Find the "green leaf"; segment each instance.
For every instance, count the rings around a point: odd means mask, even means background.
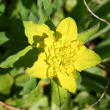
[[[8,22],[5,22],[6,24],[3,24],[3,26],[1,26],[2,24],[0,24],[1,29],[2,30],[4,30],[5,28],[6,32],[5,33],[7,37],[9,40],[9,41],[4,44],[3,47],[4,47],[3,49],[3,53],[0,58],[1,62],[2,61],[8,57],[10,56],[8,55],[13,55],[15,54],[26,47],[27,46],[29,45],[27,41],[27,39],[24,33],[24,29],[23,24],[21,21],[22,20],[17,19],[13,19],[13,20],[8,19],[8,16],[7,19],[3,18],[1,19],[3,19]],[[5,23],[4,22],[4,21],[0,19],[0,23],[3,23]]]
[[[78,71],[76,72],[77,78],[76,79],[77,85],[81,85],[80,84],[82,80],[80,73]]]
[[[20,93],[23,95],[27,94],[35,88],[37,84],[36,78],[30,78],[29,81],[28,80],[24,87],[22,92]]]
[[[60,107],[59,107],[55,104],[53,103],[51,106],[51,110],[61,110]]]
[[[8,74],[0,74],[0,93],[3,94],[9,94],[14,81],[12,77],[13,76],[11,76]]]
[[[43,2],[44,8],[47,14],[50,15],[52,12],[52,7],[51,0],[43,0]]]
[[[24,1],[24,4],[26,0],[19,0],[17,4],[17,8],[16,6],[17,10],[16,8],[17,12],[18,10],[17,15],[19,12],[19,15],[23,18],[21,19],[26,19],[28,17],[29,13],[29,8],[28,10],[25,6],[25,3],[24,5],[22,1]],[[27,1],[27,3],[28,3],[28,2]],[[22,10],[22,11],[21,12],[21,10]],[[13,14],[14,14],[14,13],[13,12]]]
[[[110,40],[109,36],[107,36],[108,38],[101,42],[95,49],[96,52],[100,55],[102,59],[105,59],[110,57],[110,51],[109,53],[110,47]]]
[[[57,104],[55,105],[60,106],[60,98],[59,91],[58,84],[55,84],[57,83],[53,80],[51,80],[51,86],[52,96],[51,94],[52,100],[52,104]]]
[[[109,0],[105,0],[101,1],[101,4],[99,5],[97,5],[95,12],[100,11],[98,10],[103,9],[103,6],[105,9],[106,5],[110,2]],[[108,11],[108,10],[107,9],[107,11]],[[103,13],[102,12],[102,14],[103,14]]]
[[[43,0],[39,0],[37,1],[38,7],[38,13],[40,17],[39,23],[44,23],[48,18],[48,17],[43,8]]]
[[[63,4],[63,1],[59,0],[54,0],[52,4],[53,4],[53,8],[55,11],[59,11],[61,8]]]
[[[78,102],[81,108],[84,108],[84,105],[87,104],[91,105],[92,104],[96,101],[94,97],[93,96],[88,93],[90,92],[83,91],[79,93],[78,93],[74,100],[77,104]]]
[[[97,24],[88,30],[84,32],[78,34],[78,39],[84,41],[85,42],[93,35],[97,32],[100,26],[100,24]]]
[[[101,76],[103,74],[104,70],[100,68],[95,66],[95,67],[90,68],[86,70],[87,72]]]
[[[52,105],[55,104],[58,106],[60,106],[65,103],[69,96],[69,93],[67,92],[68,91],[58,85],[57,81],[54,79],[55,80],[51,80],[51,87],[52,93],[51,98],[52,96],[52,103],[51,101]]]
[[[3,12],[4,14],[5,9],[5,6],[2,2],[2,4],[0,4],[0,14],[1,16]]]
[[[31,106],[29,110],[41,110],[42,107],[42,110],[49,110],[48,101],[47,97],[42,97],[42,98],[34,103],[33,106]]]
[[[16,100],[17,106],[22,107],[27,107],[28,105],[29,109],[32,105],[33,107],[33,103],[34,105],[36,101],[36,103],[39,102],[40,99],[44,97],[43,92],[43,88],[39,86],[38,86],[29,93],[25,95],[22,96],[24,97],[17,99]]]
[[[30,77],[26,74],[20,74],[22,75],[17,75],[19,76],[15,77],[15,85],[23,87],[29,78]]]
[[[68,12],[72,11],[75,6],[76,6],[78,1],[76,0],[66,0],[65,3],[66,1],[65,6],[65,7]]]
[[[14,99],[13,101],[13,97],[12,99],[11,97],[7,99],[6,98],[5,103],[12,106],[16,106],[16,103]]]
[[[32,7],[31,8],[31,12],[28,17],[29,22],[30,21],[35,21],[33,22],[38,23],[38,17],[39,19],[38,12],[38,8],[36,4],[37,3],[33,3]]]
[[[96,75],[95,74],[92,74],[88,72],[85,72],[85,71],[84,72],[81,72],[81,76],[82,76],[82,85],[92,92],[91,91],[102,93],[104,91],[104,89],[107,83],[107,79],[106,78],[104,78],[102,76]],[[108,90],[110,90],[108,89]],[[110,92],[110,91],[109,92]]]
[[[1,69],[2,68],[6,68],[13,67],[14,63],[18,60],[20,59],[20,57],[24,56],[28,51],[32,49],[32,46],[27,46],[27,47],[16,54],[9,57],[3,62],[0,64]]]
[[[27,19],[29,15],[31,12],[31,8],[33,4],[35,1],[36,0],[27,0],[29,1],[25,0],[18,0],[18,1],[11,3],[12,7],[12,10],[11,17],[17,17],[21,19],[22,17],[23,20]],[[14,8],[14,9],[13,10],[13,8]],[[21,10],[22,10],[22,11],[21,12]]]
[[[101,37],[99,36],[105,33],[110,30],[110,26],[107,26],[105,27],[99,31],[95,34],[90,37],[87,41],[88,42],[89,40],[89,42],[99,37]]]
[[[108,0],[103,0],[101,3],[101,5],[99,5],[95,13],[97,13],[95,14],[102,17],[107,15],[108,13],[109,15],[110,5],[110,1]]]
[[[69,14],[69,16],[73,17],[76,21],[79,25],[83,19],[84,21],[85,17],[88,18],[84,15],[87,15],[87,10],[85,6],[84,5],[83,1],[81,0],[77,0],[77,3],[74,9],[75,10],[72,10]]]
[[[41,49],[33,48],[31,49],[23,56],[17,61],[14,63],[14,67],[18,68],[25,67],[23,68],[32,67],[33,63],[37,60],[39,52],[41,51]]]
[[[0,32],[0,45],[1,45],[8,41],[9,40],[6,35],[5,32]]]
[[[20,69],[16,68],[11,69],[10,74],[12,77],[16,77],[24,73],[25,72],[25,68],[23,67],[19,68]]]

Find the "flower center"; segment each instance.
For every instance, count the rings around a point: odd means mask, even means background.
[[[67,43],[64,43],[60,41],[57,42],[53,43],[54,44],[50,47],[48,49],[49,54],[47,56],[48,61],[47,62],[49,65],[49,69],[48,71],[49,73],[54,75],[55,76],[57,72],[66,73],[69,75],[70,72],[73,72],[73,74],[75,70],[74,67],[74,63],[73,65],[74,61],[74,56],[76,52],[76,49],[71,47],[73,46],[72,43],[68,42],[70,43],[65,42]],[[52,72],[54,73],[51,73]]]

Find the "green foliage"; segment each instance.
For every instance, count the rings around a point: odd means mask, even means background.
[[[5,33],[4,32],[0,32],[0,45],[1,45],[8,41],[10,39],[7,38]]]
[[[66,10],[70,12],[71,10],[72,12],[72,10],[77,4],[77,0],[66,0],[65,6]]]
[[[19,86],[24,87],[24,85],[27,81],[29,78],[29,76],[25,74],[20,74],[22,75],[18,75],[15,79],[15,85]]]
[[[59,86],[56,82],[56,80],[51,80],[52,94],[52,102],[50,103],[55,104],[58,106],[60,106],[65,103],[69,96],[69,92],[68,94],[67,90],[64,89]]]
[[[110,56],[110,52],[108,51],[110,48],[110,39],[108,35],[108,38],[107,38],[99,44],[95,50],[96,50],[96,52],[100,54],[103,60],[104,59],[109,58]],[[103,50],[104,50],[104,51],[103,52]]]
[[[29,94],[22,96],[24,97],[16,100],[17,106],[22,107],[26,106],[25,107],[27,106],[31,109],[33,110],[34,108],[38,109],[37,108],[41,109],[39,108],[42,107],[44,108],[49,106],[48,105],[47,99],[43,94],[43,92],[42,87],[38,86],[36,88],[32,90]]]
[[[79,33],[78,38],[79,40],[84,41],[86,42],[88,39],[98,31],[100,25],[98,24],[96,25],[90,29],[82,33]]]
[[[23,56],[31,49],[33,48],[30,46],[29,46],[27,47],[15,55],[11,56],[6,59],[6,61],[5,61],[2,63],[1,63],[0,67],[5,68],[13,67],[13,65],[18,59],[19,61],[19,58]]]
[[[1,3],[0,6],[0,15],[2,15],[4,13],[5,9],[5,4]]]
[[[24,110],[82,110],[87,107],[94,103],[99,98],[103,91],[105,87],[108,80],[109,75],[108,71],[110,71],[110,60],[106,61],[106,60],[110,58],[110,27],[93,17],[87,10],[82,0],[0,0],[0,100],[9,105],[14,106],[20,108],[24,108]],[[70,93],[57,84],[57,80],[47,79],[41,83],[42,81],[37,78],[30,78],[25,72],[26,68],[31,67],[38,57],[38,55],[43,49],[38,49],[31,46],[28,42],[24,30],[23,21],[33,21],[38,24],[46,23],[52,30],[55,30],[61,19],[68,17],[68,16],[74,18],[77,24],[78,30],[78,39],[84,41],[86,46],[91,49],[93,49],[101,56],[102,60],[107,62],[102,63],[103,68],[100,68],[100,65],[91,68],[79,73],[76,71],[77,78],[76,80],[78,88],[75,94]],[[110,0],[101,0],[100,4],[97,0],[86,0],[89,7],[99,16],[109,21],[110,23]],[[89,110],[110,110],[110,86],[103,100],[98,104],[94,107]],[[5,110],[7,109],[0,104],[0,110]]]
[[[22,96],[23,95],[28,93],[33,89],[36,87],[37,83],[36,78],[30,78],[29,81],[26,82],[24,87],[23,90],[24,91],[21,91]]]
[[[79,86],[82,80],[80,73],[77,71],[76,74],[77,76],[76,81],[78,86]]]
[[[90,90],[93,91],[97,92],[102,93],[107,82],[107,79],[104,78],[98,75],[91,74],[87,72],[80,72],[82,73],[82,77],[83,81],[82,79],[82,84]]]
[[[12,77],[8,74],[1,74],[0,77],[0,93],[3,94],[9,94],[14,81]]]
[[[51,0],[43,0],[44,8],[47,14],[50,15],[52,13],[52,9]]]

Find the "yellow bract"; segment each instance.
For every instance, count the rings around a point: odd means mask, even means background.
[[[81,51],[78,51],[76,56],[74,57],[76,57],[74,63],[74,65],[77,71],[78,70],[79,71],[87,69],[100,63],[101,61],[101,59],[98,54],[97,54],[93,51],[89,49],[88,49],[84,46],[82,46],[80,50]]]
[[[31,76],[34,77],[42,78],[43,79],[47,78],[47,72],[46,74],[48,67],[48,66],[45,61],[46,59],[46,57],[44,53],[41,53],[38,58],[38,59],[34,64],[32,67],[27,69],[26,72],[27,73]]]
[[[43,79],[50,77],[48,78],[57,78],[59,83],[61,86],[69,91],[74,93],[75,92],[77,87],[76,80],[77,76],[76,75],[76,70],[79,71],[89,68],[98,64],[101,62],[101,58],[94,52],[91,50],[87,49],[82,41],[77,40],[77,27],[75,21],[71,18],[69,17],[65,19],[57,26],[56,32],[53,32],[47,25],[43,24],[39,25],[35,24],[32,22],[24,22],[26,36],[28,37],[28,41],[31,45],[36,44],[35,46],[38,48],[38,43],[40,48],[41,47],[42,47],[44,51],[38,56],[38,60],[34,63],[32,67],[27,69],[26,72],[27,73],[31,76],[33,77],[37,77]],[[34,40],[34,36],[37,40],[37,41]]]
[[[36,46],[37,47],[42,47],[44,38],[45,38],[51,35],[52,33],[53,35],[53,33],[47,25],[43,24],[36,24],[31,21],[25,21],[23,22],[25,29],[25,33],[28,39],[28,42],[32,45]]]
[[[62,37],[62,40],[68,41],[72,41],[77,39],[77,27],[75,21],[71,18],[67,18],[62,21],[61,22],[58,26],[56,30],[57,35],[60,35],[58,36],[56,37]]]

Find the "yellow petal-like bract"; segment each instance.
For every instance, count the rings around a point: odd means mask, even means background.
[[[44,79],[47,78],[47,70],[48,66],[45,61],[44,61],[46,57],[44,53],[41,53],[38,58],[38,60],[34,63],[32,67],[27,69],[26,72],[28,74],[33,77],[36,77]]]
[[[82,41],[77,40],[77,27],[75,22],[72,18],[68,17],[62,21],[61,22],[58,26],[55,33],[46,25],[44,24],[39,25],[34,23],[30,21],[24,22],[25,29],[25,33],[28,39],[28,41],[31,45],[36,44],[34,45],[36,48],[44,46],[43,47],[43,52],[39,54],[38,59],[33,65],[31,68],[27,68],[26,73],[33,77],[37,77],[42,79],[49,78],[57,78],[60,85],[64,88],[73,93],[75,92],[77,87],[76,80],[77,76],[76,75],[76,71],[81,71],[96,65],[100,63],[101,61],[101,59],[98,54],[97,54],[91,50],[87,49]]]
[[[49,35],[53,33],[47,25],[43,24],[36,24],[31,21],[25,21],[23,22],[25,29],[25,33],[28,39],[28,42],[32,45],[36,46],[37,47],[41,47],[42,45],[42,43],[44,39],[45,38],[49,36],[51,36]]]
[[[77,27],[75,22],[72,18],[68,17],[70,18],[67,18],[62,21],[61,22],[58,26],[56,30],[56,33],[59,33],[57,34],[62,36],[62,40],[71,41],[78,39],[77,38]]]

